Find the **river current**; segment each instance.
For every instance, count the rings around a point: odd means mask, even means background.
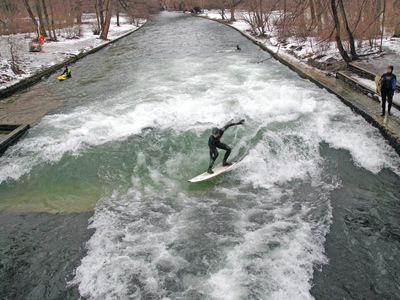
[[[86,251],[68,284],[77,287],[82,298],[95,299],[312,299],[313,273],[329,263],[326,240],[335,214],[335,203],[352,203],[351,193],[338,193],[345,186],[361,187],[362,203],[382,201],[374,213],[398,230],[399,194],[400,159],[376,129],[330,94],[273,60],[265,60],[269,56],[235,31],[217,23],[173,13],[163,13],[156,16],[139,32],[73,65],[73,79],[62,83],[49,79],[34,88],[43,97],[58,97],[62,103],[61,108],[44,118],[0,159],[0,206],[4,209],[55,212],[80,212],[95,209],[89,225],[95,231],[86,244]],[[231,158],[240,162],[234,171],[204,183],[190,185],[187,180],[206,170],[208,162],[207,141],[211,128],[242,118],[246,119],[245,125],[228,129],[222,140],[233,147]],[[387,262],[396,257],[398,240],[394,239],[385,250],[373,246],[358,258],[361,265],[368,263],[374,269],[381,268],[374,277],[378,282],[374,295],[399,296],[398,284],[387,273],[396,274],[400,270]],[[366,257],[381,257],[381,265]],[[379,235],[372,243],[379,246]],[[243,51],[234,51],[238,43]],[[358,224],[357,218],[348,221]]]

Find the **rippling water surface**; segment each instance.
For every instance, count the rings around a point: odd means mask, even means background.
[[[389,183],[398,181],[400,160],[376,130],[342,104],[335,97],[272,60],[259,62],[269,56],[236,32],[220,24],[179,14],[164,14],[155,17],[138,33],[79,62],[74,68],[74,79],[61,84],[51,79],[40,85],[41,92],[64,101],[62,108],[46,117],[0,159],[0,205],[4,208],[70,212],[88,210],[95,205],[95,213],[89,226],[95,230],[87,245],[88,250],[70,284],[78,286],[81,296],[94,299],[310,299],[314,269],[328,263],[324,243],[331,224],[334,195],[346,183],[357,183],[358,178],[347,175],[351,169],[368,174],[368,184],[379,183],[391,189],[392,195],[399,195],[399,189]],[[235,171],[205,183],[190,185],[186,180],[205,170],[208,162],[207,138],[211,127],[223,125],[233,118],[246,118],[246,125],[227,130],[223,141],[233,146],[232,158],[241,161]],[[365,199],[375,199],[373,193],[365,193]],[[236,44],[241,44],[242,52],[234,51]]]

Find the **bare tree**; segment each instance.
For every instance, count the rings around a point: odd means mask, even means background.
[[[10,64],[11,70],[12,70],[14,74],[19,75],[24,73],[21,69],[19,65],[18,46],[17,46],[15,41],[9,35],[8,39],[8,43],[10,54],[10,59],[11,57]]]
[[[347,53],[344,48],[342,43],[341,36],[340,31],[341,33],[339,17],[338,16],[336,0],[331,0],[331,5],[332,13],[334,21],[335,27],[335,33],[336,31],[335,38],[337,47],[342,57],[346,62],[350,62],[350,59]]]
[[[57,36],[56,34],[54,20],[55,20],[53,4],[52,5],[52,1],[49,1],[50,10],[51,16],[51,29],[53,34],[53,38],[55,42],[57,40]]]
[[[358,56],[356,52],[355,43],[354,37],[349,25],[346,13],[342,0],[338,0],[338,2],[342,17],[344,22],[345,28],[349,38],[350,49],[351,57],[352,55],[352,60],[354,60],[358,58]]]
[[[104,14],[104,9],[105,1],[108,1],[106,0],[97,0],[98,2],[99,13],[100,21],[100,26],[101,24],[100,28],[102,27],[105,21]]]
[[[112,10],[112,0],[105,0],[105,7],[104,5],[105,13],[105,20],[102,26],[100,37],[101,39],[106,40],[107,40],[110,26],[111,22]]]
[[[400,0],[395,0],[393,4],[393,11],[395,14],[394,19],[395,17],[394,32],[394,37],[400,37]]]
[[[39,33],[39,26],[31,8],[29,4],[28,0],[23,0],[24,5],[35,27],[35,31],[36,31],[38,35]]]
[[[235,20],[235,14],[236,8],[239,4],[243,3],[243,0],[228,0],[228,4],[230,11],[230,22],[234,22]]]
[[[42,0],[42,5],[45,18],[46,22],[46,26],[48,31],[48,35],[52,40],[56,40],[56,39],[55,35],[53,38],[52,34],[52,30],[51,25],[47,8],[46,4],[46,0]]]
[[[95,2],[96,21],[97,26],[96,30],[94,30],[93,34],[100,34],[101,28],[100,10],[99,5],[100,5],[99,0],[94,0]]]
[[[77,24],[82,24],[82,0],[75,0],[75,8],[76,18]]]
[[[47,35],[45,28],[45,24],[43,18],[41,3],[41,1],[40,0],[36,0],[35,2],[35,6],[36,10],[39,20],[39,26],[40,34],[46,37]]]
[[[0,29],[2,29],[6,31],[12,31],[16,26],[15,18],[19,11],[19,5],[13,1],[11,0],[4,0],[0,1]]]
[[[383,3],[382,18],[381,31],[380,46],[379,48],[382,53],[383,50],[383,40],[385,25],[386,8],[386,0],[383,0]]]
[[[116,4],[116,16],[117,26],[120,27],[120,1],[117,1]]]

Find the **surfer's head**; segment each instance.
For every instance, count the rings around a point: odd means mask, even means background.
[[[215,138],[219,137],[220,133],[220,132],[219,128],[215,127],[213,127],[212,130],[212,134]]]
[[[390,64],[387,68],[387,73],[393,73],[394,67],[391,65]]]

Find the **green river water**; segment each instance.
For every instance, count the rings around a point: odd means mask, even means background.
[[[399,280],[400,159],[376,129],[345,106],[335,97],[273,60],[257,63],[269,56],[235,31],[220,24],[175,13],[163,13],[156,16],[140,31],[72,65],[73,79],[61,83],[50,77],[20,96],[48,97],[60,102],[60,107],[42,119],[27,135],[0,158],[1,261],[0,270],[0,296],[6,299],[249,299],[400,299]],[[233,148],[232,159],[240,161],[236,169],[214,180],[194,185],[186,181],[205,170],[208,163],[207,140],[212,126],[223,126],[228,120],[246,118],[246,126],[230,128],[222,139]],[[243,48],[240,52],[234,50],[238,44]]]

